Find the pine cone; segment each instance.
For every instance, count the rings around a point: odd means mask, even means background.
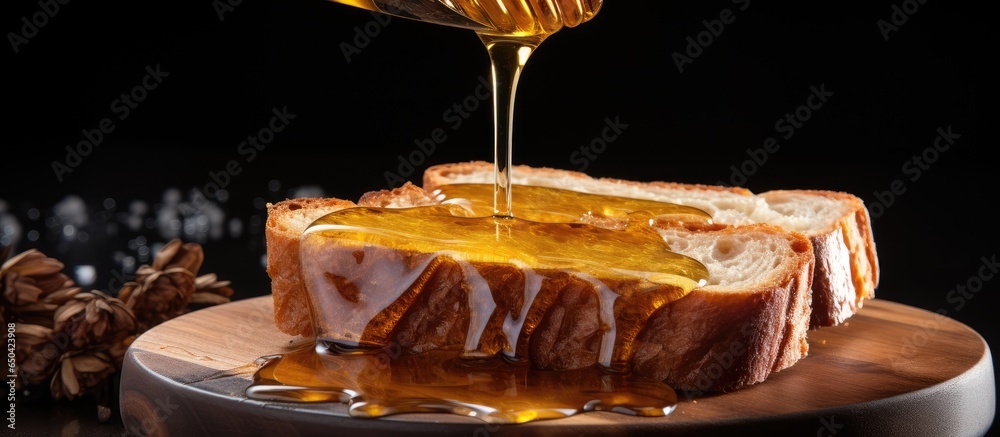
[[[84,351],[63,354],[59,359],[59,363],[50,383],[50,389],[54,399],[76,399],[105,383],[109,376],[114,373],[116,369],[108,353],[104,351]]]
[[[191,311],[206,307],[230,302],[234,291],[230,286],[230,281],[219,281],[216,274],[210,273],[196,277],[195,284],[195,292],[188,306],[188,310]]]
[[[118,342],[111,344],[107,351],[114,365],[116,370],[121,370],[122,368],[124,357],[127,352],[128,348],[136,338],[136,335],[131,335]]]
[[[195,291],[195,278],[204,258],[201,246],[195,243],[183,243],[179,240],[172,240],[156,256],[152,265],[143,265],[137,271],[136,281],[125,284],[118,296],[131,308],[139,323],[140,332],[148,329],[183,313]]]
[[[17,308],[15,314],[19,323],[30,323],[52,328],[55,326],[55,311],[61,306],[72,299],[81,292],[82,288],[74,286],[70,288],[64,288],[52,293],[46,295],[37,302],[32,304],[24,305]]]
[[[136,335],[164,321],[200,307],[229,302],[233,292],[228,281],[219,281],[215,274],[197,275],[204,257],[201,245],[174,240],[167,244],[154,258],[152,265],[143,265],[138,269],[136,280],[125,285],[117,299],[97,290],[84,292],[63,272],[64,264],[33,249],[26,251],[4,262],[0,268],[0,322],[16,322],[17,339],[15,355],[19,373],[18,386],[49,382],[52,395],[57,399],[75,399],[89,393],[99,394],[107,391],[111,375],[120,370],[125,353]],[[0,248],[0,262],[6,258],[10,248]]]
[[[71,301],[67,302],[58,308],[55,313],[55,332],[66,333],[70,338],[69,343],[73,348],[80,349],[116,343],[136,333],[137,324],[136,319],[131,310],[121,300],[109,296],[97,290],[89,292],[76,294]]]
[[[0,270],[0,287],[3,297],[3,310],[2,320],[8,320],[41,325],[49,328],[53,327],[52,317],[54,309],[80,291],[68,276],[61,272],[64,266],[60,261],[46,256],[37,250],[30,249],[4,262]]]
[[[47,380],[54,370],[55,365],[60,354],[60,349],[52,339],[53,330],[48,327],[33,324],[17,323],[15,327],[17,338],[15,355],[19,374],[18,385],[42,383]]]

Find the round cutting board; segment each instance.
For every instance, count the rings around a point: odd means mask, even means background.
[[[595,411],[563,419],[500,426],[465,417],[442,414],[407,414],[378,419],[349,418],[344,403],[307,404],[250,400],[244,394],[252,379],[258,357],[294,350],[308,340],[279,333],[273,324],[273,306],[269,295],[207,308],[173,319],[144,333],[131,346],[123,363],[120,402],[124,424],[131,434],[157,436],[236,435],[306,436],[311,435],[423,435],[432,436],[561,435],[669,435],[676,436],[763,432],[813,436],[886,435],[971,436],[985,434],[995,415],[995,390],[993,366],[988,345],[978,333],[955,320],[909,306],[878,299],[866,302],[864,308],[844,325],[809,331],[810,354],[788,369],[773,374],[764,382],[735,392],[689,397],[682,394],[677,410],[665,417],[650,418]]]

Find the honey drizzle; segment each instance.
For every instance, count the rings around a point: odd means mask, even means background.
[[[465,282],[469,289],[468,296],[468,303],[470,310],[470,321],[466,336],[463,355],[468,356],[485,356],[480,351],[480,342],[489,322],[489,316],[496,310],[497,305],[491,294],[489,286],[486,281],[470,263],[460,263]]]
[[[631,376],[628,372],[633,340],[650,313],[702,284],[708,271],[698,262],[671,252],[650,224],[652,218],[676,215],[706,218],[707,214],[692,208],[649,201],[593,195],[549,188],[517,186],[526,216],[558,222],[541,223],[519,218],[502,219],[489,216],[490,185],[443,186],[436,194],[444,205],[404,209],[350,208],[322,217],[307,229],[300,244],[301,270],[308,292],[317,339],[315,347],[264,359],[246,396],[254,399],[305,402],[345,402],[352,417],[379,417],[398,413],[448,412],[500,423],[519,423],[597,410],[652,416],[668,414],[676,403],[676,394],[664,383]],[[590,362],[574,361],[576,367],[543,370],[530,358],[529,344],[561,297],[571,289],[596,296],[600,341]],[[587,221],[605,225],[610,229],[588,225]]]
[[[598,364],[606,368],[612,368],[616,365],[613,361],[614,357],[614,341],[617,337],[618,332],[614,314],[614,305],[619,295],[610,289],[606,284],[591,276],[583,274],[576,275],[592,284],[597,292],[599,304],[599,320],[606,328],[601,341],[598,357]],[[620,366],[618,370],[623,370],[624,366]]]
[[[536,222],[559,223],[586,223],[614,229],[627,229],[631,223],[634,229],[645,230],[651,219],[710,223],[712,217],[703,210],[689,206],[652,200],[595,194],[578,191],[547,187],[526,185],[516,185],[512,201],[519,205],[518,217]],[[459,205],[471,216],[485,216],[490,214],[489,206],[494,192],[492,185],[473,183],[445,184],[432,192],[440,203]]]
[[[335,325],[315,316],[314,321],[320,338],[350,346],[383,345],[391,341],[392,332],[416,299],[422,284],[458,265],[470,315],[469,327],[462,339],[469,355],[493,354],[493,350],[479,351],[479,340],[484,333],[486,319],[496,308],[495,296],[472,264],[515,264],[529,276],[539,271],[560,271],[592,284],[597,291],[607,287],[606,281],[626,284],[637,296],[643,292],[663,294],[657,306],[683,296],[707,277],[707,270],[697,261],[671,252],[659,235],[646,226],[644,231],[622,232],[579,224],[541,223],[518,219],[498,219],[490,217],[464,217],[465,210],[452,206],[403,209],[354,208],[331,214],[317,221],[305,232],[300,246],[303,278],[310,292],[312,307],[317,314],[339,314]],[[609,332],[614,332],[615,318],[602,309],[602,321]],[[517,356],[517,346],[508,334],[506,349],[511,357]],[[601,350],[609,348],[616,338],[605,333]],[[611,367],[615,358],[603,353],[602,363]],[[504,229],[507,236],[496,238],[493,231]],[[401,302],[398,309],[390,309],[389,300]],[[613,304],[602,302],[601,308],[613,308]],[[530,309],[535,299],[523,301]],[[618,345],[625,351],[630,345]]]

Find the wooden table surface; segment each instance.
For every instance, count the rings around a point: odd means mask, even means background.
[[[402,435],[591,435],[706,435],[757,432],[774,432],[822,436],[875,435],[982,436],[992,423],[995,412],[995,390],[993,366],[988,345],[978,333],[955,320],[909,306],[877,299],[869,301],[846,325],[809,331],[810,356],[759,384],[731,393],[683,398],[674,413],[662,418],[645,418],[596,411],[562,419],[501,426],[488,424],[477,419],[443,414],[408,414],[379,419],[349,418],[344,404],[303,404],[249,400],[244,393],[257,367],[252,363],[257,357],[280,353],[302,345],[305,340],[280,333],[273,325],[271,297],[264,296],[204,309],[169,321],[145,333],[133,343],[125,359],[120,394],[123,423],[133,434],[182,436],[209,435],[332,435],[336,432]]]

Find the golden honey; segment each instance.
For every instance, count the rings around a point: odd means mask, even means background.
[[[547,187],[524,185],[518,185],[512,192],[514,203],[519,206],[515,216],[532,221],[555,223],[585,223],[617,229],[628,229],[630,224],[633,230],[648,230],[648,220],[671,220],[693,222],[710,222],[711,216],[702,210],[693,207],[651,200],[593,194],[577,191]],[[432,193],[441,203],[457,205],[465,209],[470,216],[486,216],[492,214],[489,207],[493,194],[492,184],[452,184],[441,186]]]
[[[434,411],[468,415],[499,423],[518,423],[598,410],[640,415],[668,414],[677,401],[672,389],[661,382],[632,377],[629,372],[634,340],[657,309],[686,295],[707,280],[708,270],[696,260],[672,252],[651,224],[654,218],[681,217],[708,220],[706,213],[693,208],[650,201],[603,196],[549,188],[516,186],[516,199],[525,218],[499,218],[489,215],[491,185],[454,185],[436,191],[440,205],[397,209],[354,207],[335,212],[315,221],[302,236],[299,257],[317,337],[314,347],[265,359],[247,395],[258,399],[348,403],[351,416],[378,417],[391,414]]]
[[[494,35],[521,37],[543,36],[554,33],[565,27],[573,27],[589,20],[597,14],[603,2],[602,0],[335,0],[333,1],[377,12],[387,13],[436,24],[465,28]]]
[[[340,402],[349,404],[349,415],[361,418],[373,418],[402,413],[449,413],[478,418],[491,423],[522,423],[536,420],[561,418],[588,411],[607,411],[640,416],[663,416],[674,410],[677,400],[676,393],[668,386],[660,382],[607,371],[595,366],[565,371],[541,371],[526,365],[515,365],[498,358],[483,360],[467,360],[459,358],[455,349],[439,349],[416,355],[398,355],[400,351],[387,348],[353,352],[319,354],[310,348],[260,360],[261,368],[248,392],[250,398],[289,402]]]

